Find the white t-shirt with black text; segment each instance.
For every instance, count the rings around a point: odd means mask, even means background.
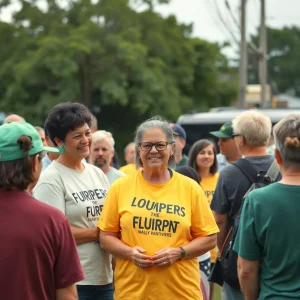
[[[54,160],[49,167],[42,173],[38,182],[33,191],[33,196],[37,199],[61,210],[66,216],[72,226],[82,228],[96,228],[104,203],[107,192],[110,186],[107,178],[103,172],[98,168],[90,164],[85,164],[85,169],[82,171],[78,171],[68,168]],[[112,282],[111,256],[107,252],[100,248],[99,242],[91,241],[77,246],[79,256],[86,278],[78,284],[83,285],[105,285]]]

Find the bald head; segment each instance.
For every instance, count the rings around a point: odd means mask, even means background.
[[[12,114],[8,116],[4,119],[3,123],[12,122],[24,122],[25,120],[24,118],[16,114]]]

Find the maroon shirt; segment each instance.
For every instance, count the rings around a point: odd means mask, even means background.
[[[28,193],[21,191],[14,191],[10,192],[0,191],[0,266],[1,299],[18,300],[22,299],[31,300],[56,300],[56,289],[64,288],[84,279],[84,275],[80,264],[74,239],[71,232],[69,223],[65,216],[58,210],[31,197]]]

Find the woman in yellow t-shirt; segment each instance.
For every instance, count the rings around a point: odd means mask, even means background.
[[[200,182],[199,182],[205,194],[209,204],[211,203],[216,186],[219,174],[217,172],[216,146],[210,141],[206,139],[203,139],[196,142],[192,147],[189,154],[189,166],[196,170],[199,176]],[[208,278],[211,268],[216,261],[217,253],[217,248],[210,251],[210,258],[208,253],[198,257],[198,262],[199,260],[202,282],[202,287],[204,284],[206,291],[209,291],[210,297],[208,298],[212,299],[213,289],[213,284],[209,285]],[[203,272],[205,275],[204,277]]]
[[[142,167],[132,175],[125,176],[117,180],[111,187],[108,192],[98,225],[100,229],[100,243],[102,248],[116,257],[116,264],[114,276],[115,289],[114,300],[133,300],[137,299],[152,300],[162,299],[167,300],[203,300],[199,284],[200,279],[199,266],[196,258],[216,246],[216,233],[219,231],[203,191],[197,183],[172,170],[175,165],[174,153],[175,149],[173,131],[168,122],[158,118],[153,118],[144,122],[138,127],[135,140],[137,168]]]

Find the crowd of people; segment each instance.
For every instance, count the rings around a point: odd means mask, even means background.
[[[0,279],[3,286],[2,299],[55,300],[134,300],[175,300],[213,300],[215,282],[222,284],[223,300],[300,299],[300,260],[297,253],[297,242],[300,182],[300,114],[290,114],[272,128],[271,120],[258,111],[245,111],[230,122],[225,123],[218,131],[210,132],[212,139],[202,139],[195,142],[187,155],[183,153],[188,135],[180,125],[171,123],[158,116],[145,121],[137,127],[134,141],[129,141],[124,150],[125,166],[118,167],[113,134],[105,130],[98,130],[97,120],[82,103],[59,103],[50,111],[43,128],[27,123],[23,117],[15,114],[9,115],[0,127],[0,224],[4,225],[0,235],[2,241]],[[222,270],[222,251],[233,226],[238,219],[239,225],[236,239],[231,247],[237,254],[237,286],[228,281]],[[278,176],[266,186],[248,192],[253,183],[248,177],[246,168],[252,169],[265,180],[271,166],[278,168]],[[217,146],[212,138],[218,138]],[[271,135],[275,146],[270,144]]]

